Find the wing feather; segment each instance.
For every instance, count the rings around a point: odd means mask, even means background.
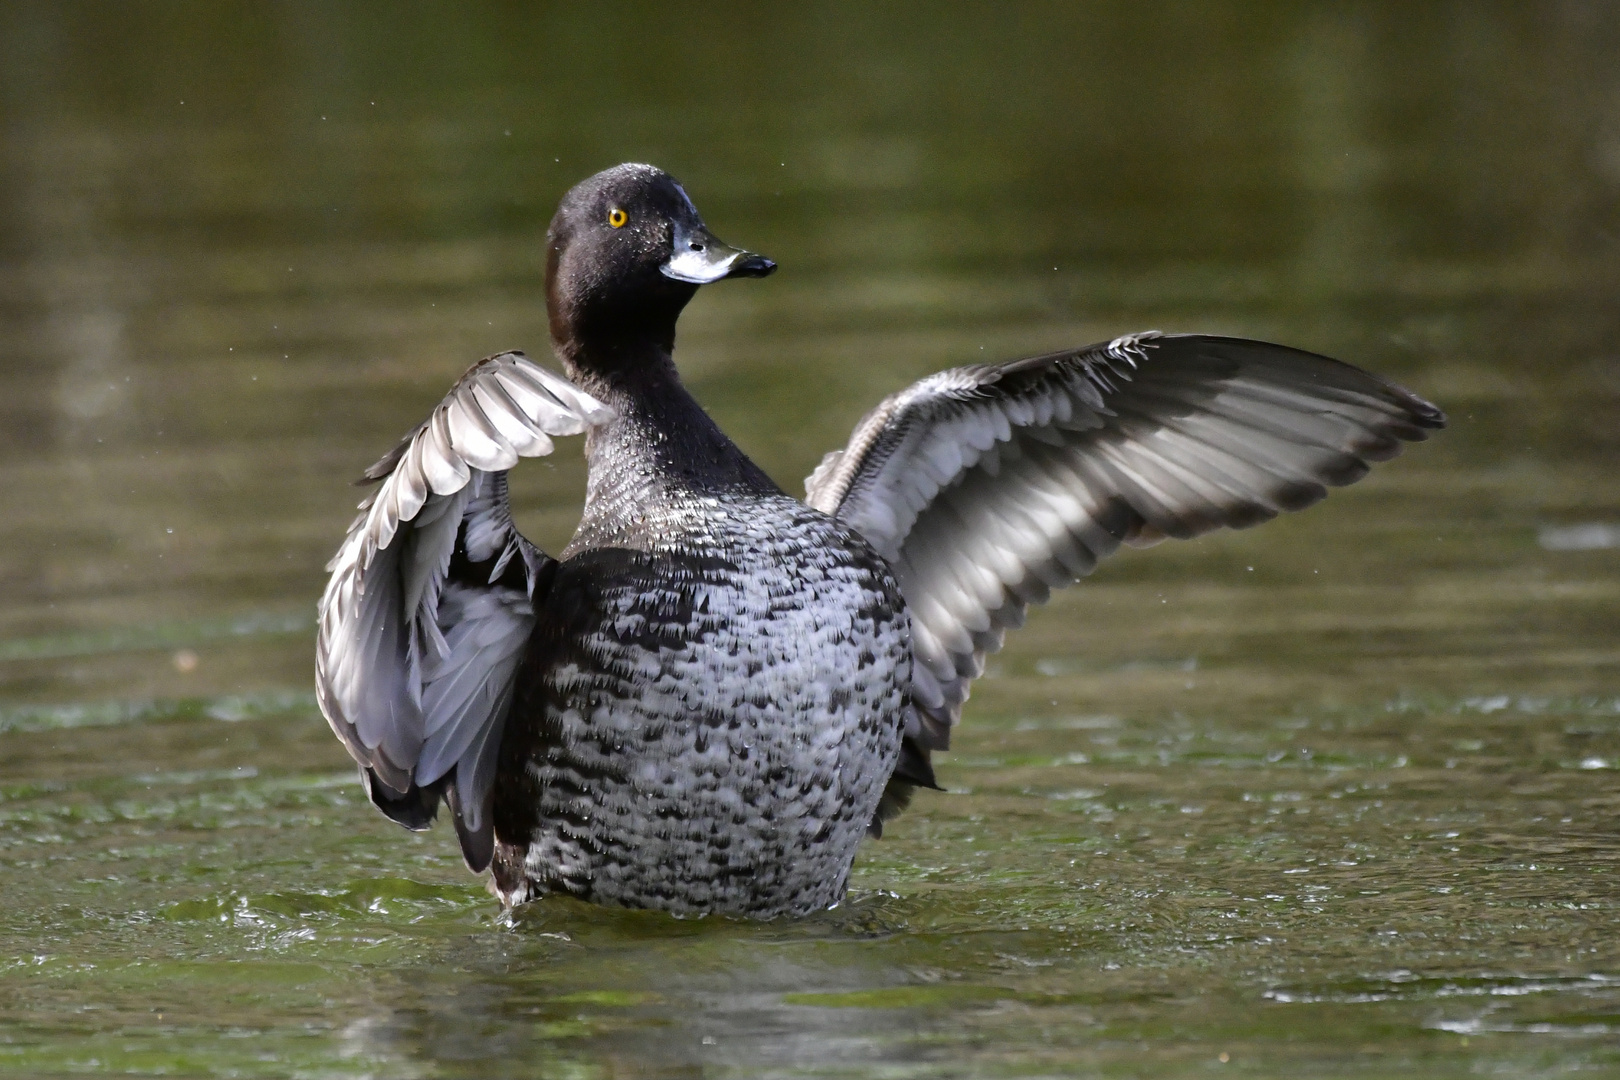
[[[317,697],[329,723],[361,768],[371,798],[387,815],[414,829],[427,827],[441,797],[450,803],[466,860],[477,871],[487,866],[493,846],[490,798],[496,755],[519,661],[534,625],[533,591],[551,560],[521,537],[511,519],[504,473],[522,457],[550,454],[553,435],[575,434],[612,416],[605,406],[516,352],[486,358],[467,372],[419,427],[365,474],[381,486],[364,500],[342,546],[327,567],[331,575],[320,605],[317,650]]]
[[[926,771],[928,750],[943,748],[987,653],[999,648],[1006,629],[1021,625],[1027,607],[1086,574],[1124,542],[1138,547],[1225,527],[1244,528],[1323,499],[1329,487],[1352,483],[1446,421],[1439,409],[1394,384],[1326,357],[1261,342],[1207,336],[1146,333],[1075,351],[941,372],[892,395],[858,423],[846,449],[828,454],[807,481],[807,502],[852,526],[892,563],[912,614],[916,731],[907,731],[908,753]],[[887,795],[885,806],[904,806],[908,791]]]

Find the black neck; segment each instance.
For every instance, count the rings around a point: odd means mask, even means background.
[[[610,541],[649,511],[693,497],[728,494],[780,494],[780,490],[720,429],[681,383],[669,351],[645,340],[639,344],[607,349],[604,342],[588,350],[560,342],[556,345],[568,375],[575,384],[615,410],[615,419],[588,432],[586,439],[588,474],[585,515],[577,542]]]

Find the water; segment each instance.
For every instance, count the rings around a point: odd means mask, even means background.
[[[1620,106],[1620,20],[1606,4],[846,7],[668,12],[635,5],[581,8],[16,4],[0,17],[0,698],[0,1066],[12,1075],[433,1076],[1620,1075]],[[641,158],[680,175],[719,235],[777,258],[778,276],[706,289],[684,319],[678,357],[698,397],[790,491],[877,397],[933,369],[1160,327],[1269,337],[1341,356],[1397,378],[1449,409],[1452,429],[1312,511],[1255,530],[1123,555],[1034,615],[978,685],[941,782],[858,859],[849,903],[804,923],[685,921],[546,901],[504,920],[443,829],[411,836],[371,812],[312,701],[313,604],[357,493],[345,483],[418,420],[468,362],[503,347],[546,354],[538,238],[561,191],[597,167]],[[577,445],[514,474],[522,526],[552,551],[570,534],[583,481]]]

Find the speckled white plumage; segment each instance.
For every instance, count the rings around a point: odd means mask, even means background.
[[[496,882],[509,902],[539,891],[565,891],[594,901],[685,912],[730,911],[765,917],[814,911],[842,897],[851,862],[894,766],[907,713],[910,658],[907,618],[895,582],[857,535],[784,495],[733,494],[717,499],[670,498],[658,535],[636,550],[614,546],[589,549],[564,562],[548,591],[532,660],[540,680],[520,699],[502,766],[505,775],[523,769],[524,781],[499,794],[496,828],[505,836],[520,822],[530,835],[519,865],[496,856]]]

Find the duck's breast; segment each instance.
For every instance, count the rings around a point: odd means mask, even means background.
[[[504,746],[496,821],[502,839],[528,843],[522,866],[532,889],[564,891],[600,902],[685,911],[728,911],[767,915],[812,910],[836,901],[843,893],[851,861],[897,759],[909,684],[909,627],[902,599],[885,563],[857,536],[787,496],[707,501],[701,513],[669,515],[659,535],[641,548],[599,547],[579,552],[560,567],[546,597]]]

